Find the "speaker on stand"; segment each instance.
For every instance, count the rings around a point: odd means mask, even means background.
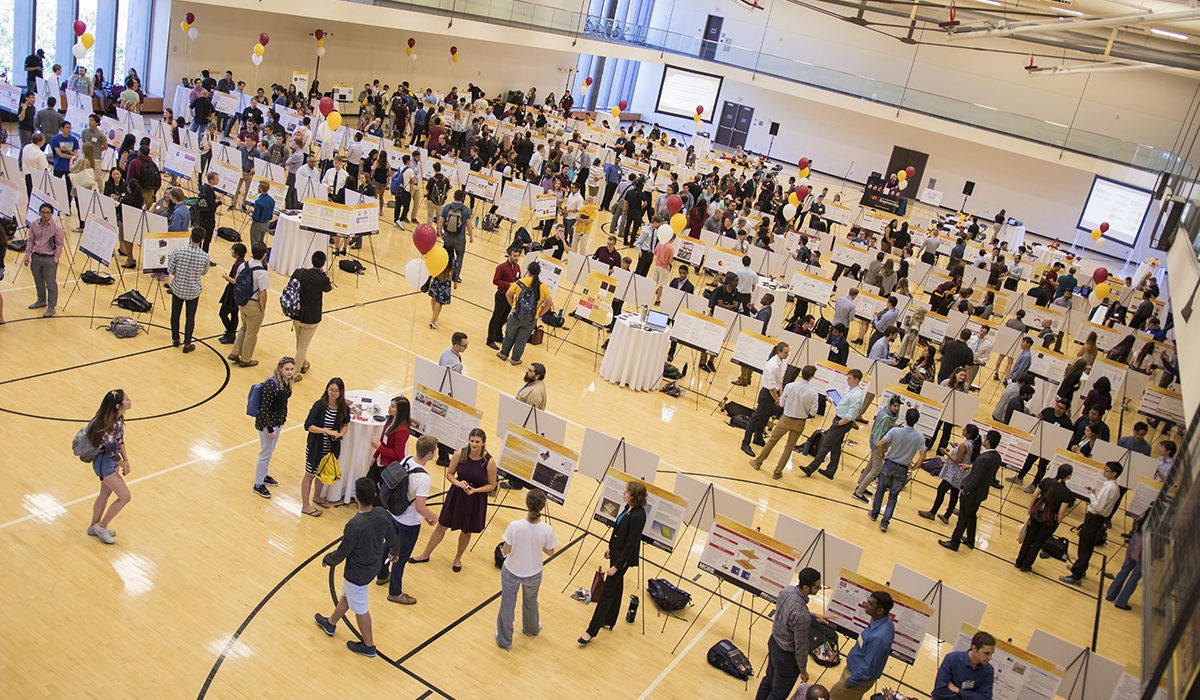
[[[770,140],[766,156],[769,160],[775,138],[779,132],[780,123],[772,121],[770,124],[769,130]]]
[[[972,195],[975,185],[974,181],[966,181],[962,192],[964,196],[964,201],[961,210],[965,212],[968,198]]]

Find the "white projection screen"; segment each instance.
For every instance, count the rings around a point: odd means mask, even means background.
[[[1080,217],[1077,228],[1088,233],[1100,227],[1101,223],[1107,222],[1109,226],[1103,237],[1133,248],[1153,198],[1151,191],[1095,175],[1091,190]]]
[[[697,106],[703,105],[702,121],[712,124],[718,97],[723,81],[723,76],[702,73],[665,64],[655,112],[688,118],[694,117]]]

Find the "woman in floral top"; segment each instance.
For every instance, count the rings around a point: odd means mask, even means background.
[[[131,405],[130,397],[122,389],[115,389],[106,393],[96,414],[87,427],[86,435],[89,443],[101,451],[92,462],[94,471],[101,481],[101,489],[94,504],[92,521],[87,530],[88,535],[97,537],[106,544],[114,544],[115,531],[109,530],[107,526],[122,508],[131,501],[130,490],[122,477],[130,473],[130,465],[124,441],[124,416]],[[118,498],[109,507],[108,499],[113,493]]]

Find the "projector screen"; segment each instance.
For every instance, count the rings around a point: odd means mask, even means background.
[[[703,105],[702,122],[713,123],[716,104],[723,80],[722,76],[697,72],[665,64],[655,112],[689,118],[694,117],[698,105]]]
[[[1153,193],[1148,190],[1136,187],[1095,175],[1092,187],[1076,228],[1089,233],[1100,226],[1101,222],[1107,222],[1110,226],[1103,237],[1133,248],[1153,198]]]

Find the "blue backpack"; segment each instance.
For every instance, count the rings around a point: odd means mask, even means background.
[[[253,384],[248,391],[246,414],[251,417],[257,417],[260,409],[263,388],[266,382],[274,382],[274,377],[269,378],[259,383]]]
[[[403,178],[404,172],[410,169],[410,165],[405,167],[397,171],[393,176],[390,183],[390,190],[393,195],[398,195],[403,187]]]
[[[536,295],[533,289],[524,285],[520,280],[515,283],[521,288],[513,308],[513,314],[518,320],[525,321],[534,319],[536,311],[537,300]]]
[[[248,303],[255,291],[253,279],[253,271],[262,267],[251,268],[249,262],[241,266],[235,280],[233,287],[233,297],[236,305],[240,307]]]

